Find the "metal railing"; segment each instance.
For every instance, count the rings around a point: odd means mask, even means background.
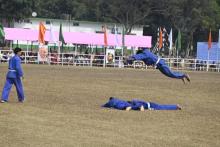
[[[38,58],[38,53],[34,52],[22,52],[21,58],[23,63],[26,64],[47,64],[52,65],[73,66],[95,66],[102,67],[133,68],[137,68],[144,69],[155,68],[152,66],[148,66],[143,63],[145,62],[140,61],[136,61],[132,64],[131,65],[126,62],[126,57],[119,56],[115,56],[113,60],[108,62],[105,55],[84,54],[66,53],[56,54],[58,53],[49,53],[45,61],[39,61]],[[163,58],[171,69],[178,70],[183,70],[204,71],[212,71],[219,72],[220,70],[220,62],[218,62],[211,60],[208,61],[206,60],[190,59],[176,58]],[[8,62],[8,61],[10,57],[9,51],[1,50],[0,54],[0,63]]]

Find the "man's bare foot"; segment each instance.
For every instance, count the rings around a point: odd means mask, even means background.
[[[183,83],[185,84],[185,78],[186,77],[182,78]]]
[[[126,111],[130,111],[131,109],[131,107],[126,107]]]
[[[144,111],[145,110],[143,104],[140,108],[140,111]]]
[[[182,109],[180,105],[178,103],[177,105],[177,110],[181,110]]]
[[[188,82],[192,81],[190,80],[190,76],[187,74],[185,74],[185,78],[186,78]]]

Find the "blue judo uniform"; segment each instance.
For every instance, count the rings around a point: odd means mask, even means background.
[[[8,101],[9,94],[12,86],[14,84],[16,88],[18,99],[20,102],[24,101],[24,93],[22,84],[21,79],[22,76],[23,78],[23,72],[21,66],[21,60],[19,56],[15,55],[9,61],[8,73],[7,73],[6,77],[6,81],[3,89],[2,96],[1,95],[2,100],[7,101]]]
[[[182,73],[178,72],[175,72],[171,71],[171,69],[166,65],[165,60],[158,58],[155,54],[151,53],[148,49],[144,49],[142,53],[137,54],[130,57],[130,59],[137,60],[141,60],[147,65],[155,65],[157,69],[158,69],[165,75],[172,78],[182,79],[186,77],[186,75]]]
[[[114,97],[111,97],[107,103],[102,106],[103,107],[112,108],[120,110],[124,110],[128,107],[131,107],[131,104],[129,102],[122,100],[119,99]]]
[[[163,105],[151,102],[146,102],[141,100],[135,99],[131,101],[127,101],[119,99],[120,98],[111,97],[107,103],[102,106],[103,107],[112,108],[120,110],[124,110],[128,107],[131,107],[132,110],[140,110],[140,107],[142,106],[145,108],[143,109],[156,110],[177,110],[179,109],[178,105]]]
[[[140,100],[134,99],[136,100],[132,100],[131,103],[132,107],[133,105],[132,109],[135,110],[139,110],[142,105],[144,108],[144,109],[155,110],[177,110],[179,109],[178,105],[163,105],[152,102],[147,102]]]

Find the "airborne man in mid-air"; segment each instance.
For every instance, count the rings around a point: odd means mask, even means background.
[[[140,49],[142,50],[138,50],[137,54],[129,57],[128,59],[128,63],[132,63],[132,61],[137,60],[141,60],[147,65],[152,65],[156,66],[156,68],[160,70],[163,74],[171,78],[182,79],[182,80],[185,84],[185,79],[189,82],[190,82],[190,78],[188,74],[181,73],[179,72],[175,72],[170,69],[165,62],[165,60],[161,59],[147,49]]]

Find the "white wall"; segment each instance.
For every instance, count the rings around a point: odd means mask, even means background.
[[[59,31],[60,22],[62,25],[63,32],[81,32],[94,33],[97,31],[102,31],[102,27],[104,24],[105,23],[97,22],[79,21],[73,21],[53,19],[49,19],[29,18],[30,22],[29,23],[25,22],[16,22],[14,25],[14,27],[19,28],[24,28],[35,29],[37,30],[39,26],[39,22],[42,21],[45,25],[47,29],[50,29],[50,24],[48,24],[47,26],[46,21],[52,22],[54,30],[55,31]],[[131,33],[140,36],[144,35],[143,34],[143,26],[135,26],[132,31]],[[115,24],[111,23],[107,23],[108,32],[111,33],[111,29],[114,28]],[[121,26],[117,24],[116,26],[119,27],[118,30],[121,34],[122,31],[122,27]],[[78,26],[73,26],[73,23],[77,23],[80,25]]]
[[[102,31],[102,26],[106,25],[108,33],[111,33],[112,28],[116,27],[114,23],[108,23],[96,22],[80,21],[70,20],[72,21],[66,20],[51,19],[39,18],[31,18],[27,20],[29,21],[15,22],[14,27],[17,28],[25,28],[37,30],[39,29],[39,22],[43,22],[45,26],[49,31],[50,27],[50,24],[46,24],[46,21],[51,22],[53,26],[53,30],[58,32],[59,31],[60,23],[62,23],[62,28],[63,32],[79,32],[92,33],[96,33],[96,31]],[[134,27],[131,33],[134,34],[136,34],[138,36],[143,36],[143,26],[139,25]],[[31,45],[31,42],[23,41],[19,41],[18,40],[18,44],[27,44]],[[122,26],[117,24],[116,25],[118,28],[118,32],[121,33],[122,33]],[[33,45],[38,45],[38,42],[33,42]],[[78,22],[79,26],[74,26],[73,23],[77,24]],[[15,43],[16,45],[17,41],[14,41],[14,45]],[[72,46],[72,44],[69,44],[69,46]]]

